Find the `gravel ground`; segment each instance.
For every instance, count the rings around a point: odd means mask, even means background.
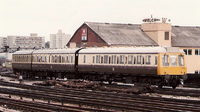
[[[187,97],[179,96],[168,95],[164,95],[153,93],[149,94],[148,92],[147,94],[142,94],[146,96],[146,95],[149,96],[157,97],[170,98],[179,99],[194,100],[200,100],[200,97],[189,97],[185,96]],[[1,76],[0,75],[0,80],[8,81],[14,83],[19,83],[18,79],[9,77]],[[10,109],[7,108],[5,104],[4,107],[2,104],[0,107],[0,112],[22,112],[22,111]],[[23,80],[23,83],[28,85],[32,85],[34,83],[42,83],[42,81],[35,81],[27,80]],[[180,88],[183,89],[193,89],[195,88],[186,88],[178,87],[180,90]],[[195,89],[200,90],[199,88],[197,89],[196,87]],[[18,99],[17,96],[16,98]]]
[[[4,106],[0,106],[0,112],[23,112],[21,111],[10,109],[7,108],[5,104]]]
[[[22,111],[16,110],[7,108],[7,106],[5,105],[0,105],[0,112],[24,112]],[[18,79],[9,77],[1,76],[0,75],[0,79],[6,81],[14,83],[19,83]],[[43,81],[28,81],[30,80],[26,81],[28,80],[23,80],[23,83],[28,85],[32,85],[34,83],[39,83]],[[0,94],[2,96],[8,97],[6,96],[8,95],[4,95]],[[19,99],[19,97],[16,97],[16,99]],[[12,98],[14,97],[16,96],[12,96]],[[3,85],[2,87],[4,87]]]

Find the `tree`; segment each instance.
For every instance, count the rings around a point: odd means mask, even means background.
[[[45,44],[45,48],[49,48],[50,46],[50,42],[48,40]]]

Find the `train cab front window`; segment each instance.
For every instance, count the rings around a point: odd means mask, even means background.
[[[164,55],[163,54],[162,59],[163,66],[169,66],[169,55]]]
[[[184,62],[184,55],[178,55],[179,66],[184,66],[185,65]]]
[[[175,55],[171,55],[170,58],[171,66],[177,66],[177,56]]]

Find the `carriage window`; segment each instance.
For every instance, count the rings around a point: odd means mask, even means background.
[[[54,62],[54,57],[53,55],[51,61]]]
[[[71,63],[71,56],[69,54],[68,59],[68,63]]]
[[[111,57],[109,56],[108,60],[108,64],[112,63],[111,62]]]
[[[74,56],[71,56],[71,63],[74,63]]]
[[[139,54],[137,57],[137,64],[141,64],[141,56]]]
[[[93,63],[95,63],[95,56],[93,56]]]
[[[41,62],[41,56],[38,56],[37,62]]]
[[[126,56],[125,55],[124,60],[125,64],[128,64],[128,57]]]
[[[114,55],[113,59],[113,63],[116,64],[116,55]]]
[[[84,54],[84,61],[83,59],[84,62],[82,63],[86,63],[86,56]]]
[[[51,58],[50,57],[52,56],[49,56],[49,62],[51,62]]]
[[[163,66],[169,66],[169,55],[164,55],[163,54],[162,59]]]
[[[177,56],[176,55],[172,55],[170,56],[171,66],[177,66]]]
[[[113,64],[113,56],[112,54],[110,63]]]
[[[120,55],[120,64],[124,64],[124,56]]]
[[[107,64],[108,60],[108,55],[104,55],[104,63]]]
[[[26,62],[28,62],[28,56],[26,56]]]
[[[155,58],[155,65],[157,65],[157,55]]]
[[[133,58],[133,56],[128,56],[128,64],[132,64]]]
[[[22,56],[22,62],[24,62],[25,58],[26,57]]]
[[[101,56],[101,63],[103,63],[103,56]]]
[[[61,63],[62,59],[61,61],[61,56],[59,54],[59,63]]]
[[[28,56],[26,56],[26,62],[28,62]]]
[[[111,64],[113,63],[113,56],[109,56],[108,63]]]
[[[178,56],[179,62],[179,66],[184,66],[184,55],[180,55]]]
[[[151,60],[150,62],[151,56],[149,55],[147,56],[146,57],[146,64],[149,65],[151,64]]]
[[[47,62],[47,56],[45,56],[44,61]]]
[[[96,55],[96,63],[99,63],[99,55]]]
[[[41,56],[41,61],[44,62],[45,62],[45,56]]]
[[[141,56],[143,66],[145,63],[145,61],[143,56]]]
[[[54,61],[56,64],[57,60],[57,56],[55,56]]]
[[[136,56],[134,56],[133,59],[133,64],[136,64]]]
[[[66,58],[66,63],[69,63],[69,60],[67,55]]]
[[[62,63],[66,62],[65,61],[65,56],[62,56]]]
[[[117,56],[117,64],[119,64],[120,58],[121,57]]]

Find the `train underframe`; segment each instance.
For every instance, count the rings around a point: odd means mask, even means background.
[[[151,76],[145,75],[137,75],[121,74],[99,74],[95,73],[97,74],[91,73],[92,74],[85,73],[83,74],[79,74],[81,78],[88,80],[93,80],[97,81],[95,80],[102,81],[108,81],[110,85],[112,82],[116,82],[131,83],[140,83],[145,84],[156,85],[160,88],[162,88],[164,86],[171,86],[175,89],[179,84],[183,84],[184,83],[183,76],[171,75],[172,76],[167,75],[169,76],[161,76],[155,75]]]
[[[114,74],[96,73],[81,73],[75,72],[77,73],[72,72],[68,72],[46,71],[36,71],[24,70],[18,71],[20,70],[15,70],[15,75],[17,72],[25,78],[36,78],[36,77],[40,79],[47,79],[48,76],[51,79],[57,79],[55,78],[64,79],[82,79],[94,81],[106,81],[110,84],[113,82],[133,83],[143,83],[152,85],[156,85],[161,88],[163,87],[161,86],[171,86],[175,89],[179,84],[183,84],[184,78],[183,76],[173,75],[151,75],[127,74]]]

